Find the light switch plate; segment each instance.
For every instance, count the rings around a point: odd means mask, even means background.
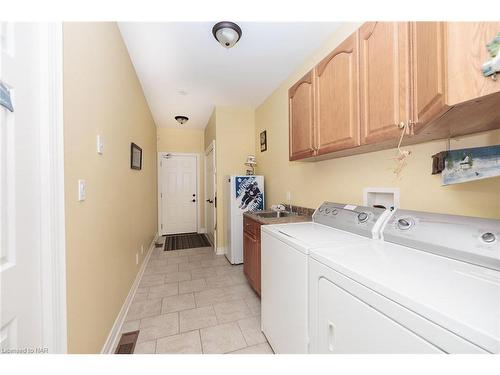
[[[102,155],[103,153],[103,142],[102,137],[101,135],[97,135],[96,140],[97,153]]]
[[[82,179],[79,179],[78,182],[78,201],[84,201],[86,198],[86,181]]]

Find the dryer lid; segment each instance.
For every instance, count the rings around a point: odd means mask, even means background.
[[[417,250],[408,247],[380,241],[370,241],[364,244],[354,244],[336,248],[327,246],[311,250],[311,257],[316,260],[368,288],[479,346],[488,351],[500,354],[500,273],[497,271]]]

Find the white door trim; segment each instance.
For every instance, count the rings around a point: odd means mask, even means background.
[[[67,353],[66,278],[65,243],[65,221],[64,152],[63,123],[63,82],[62,75],[63,71],[62,60],[63,44],[62,23],[40,23],[41,70],[42,90],[41,97],[44,102],[41,107],[43,111],[40,122],[40,172],[39,176],[41,183],[40,199],[41,211],[41,273],[42,311],[43,321],[42,336],[44,347],[48,348],[50,353]]]
[[[160,236],[163,235],[162,223],[161,194],[162,189],[161,172],[161,163],[163,156],[171,155],[174,156],[194,156],[196,160],[196,206],[196,226],[198,234],[204,232],[200,226],[200,185],[200,171],[199,154],[195,153],[164,152],[158,152],[157,167],[157,171],[158,189],[157,193],[158,209],[158,231]]]
[[[213,183],[213,187],[214,197],[217,197],[217,191],[216,176],[217,172],[216,159],[216,142],[214,139],[205,150],[205,191],[205,201],[207,198],[207,187],[209,182],[210,184],[209,177],[206,173],[207,157],[209,153],[213,150],[213,162],[214,166],[213,171],[214,171],[212,185]],[[214,204],[214,215],[213,219],[214,225],[214,250],[218,249],[217,248],[217,206],[218,205]],[[207,227],[207,211],[205,208],[205,227]]]

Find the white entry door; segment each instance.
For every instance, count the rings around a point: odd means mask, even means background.
[[[160,153],[160,171],[159,175],[160,205],[160,231],[161,235],[182,233],[188,233],[197,232],[198,202],[197,182],[198,169],[197,154],[191,154]]]
[[[46,147],[51,132],[57,131],[49,117],[54,114],[49,108],[56,105],[48,89],[52,66],[48,61],[47,33],[49,28],[47,24],[13,23],[0,23],[0,77],[4,99],[10,95],[12,99],[13,112],[0,105],[0,287],[0,346],[2,352],[15,352],[19,350],[24,353],[43,351],[66,351],[63,347],[53,347],[49,337],[58,334],[49,326],[58,320],[54,311],[47,308],[52,290],[47,283],[47,278],[51,278],[49,253],[45,253],[46,245],[53,235],[49,230],[51,210],[49,194],[56,194],[55,199],[64,199],[55,191],[47,191],[53,179],[45,174],[51,166],[48,161],[55,144]],[[55,165],[63,161],[57,160]]]
[[[215,164],[215,144],[212,144],[207,150],[205,158],[205,177],[206,195],[205,199],[206,219],[206,226],[207,234],[214,245],[215,242],[215,218],[216,212],[215,203],[216,199],[215,184],[216,178],[215,171],[216,173]]]

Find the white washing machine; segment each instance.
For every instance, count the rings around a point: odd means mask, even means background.
[[[308,353],[309,338],[308,329],[308,255],[312,248],[322,246],[338,247],[356,243],[360,244],[369,242],[380,233],[379,227],[388,213],[384,209],[347,205],[325,202],[315,211],[312,222],[275,225],[266,225],[262,227],[261,246],[261,313],[262,329],[275,353]]]
[[[500,220],[495,220],[397,210],[389,220],[382,233],[385,241],[374,241],[368,244],[354,244],[339,248],[328,246],[311,250],[309,267],[311,353],[500,353]]]

